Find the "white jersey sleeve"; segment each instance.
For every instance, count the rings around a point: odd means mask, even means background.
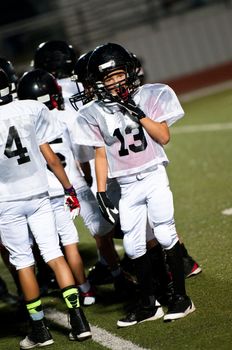
[[[182,107],[175,93],[168,85],[162,84],[146,84],[141,87],[135,95],[134,99],[136,103],[144,112],[148,117],[155,121],[160,122],[166,121],[169,127],[170,126],[185,115]]]
[[[73,126],[72,139],[73,143],[95,147],[101,147],[105,145],[104,139],[101,131],[100,124],[101,122],[102,108],[98,106],[97,102],[91,101],[91,102],[82,107],[77,113],[77,117],[75,121],[75,125]],[[105,125],[104,119],[102,121]]]
[[[61,131],[58,124],[56,119],[52,118],[51,117],[51,111],[43,104],[42,103],[43,107],[42,112],[37,115],[36,117],[36,121],[35,125],[37,138],[39,146],[40,145],[46,143],[48,143],[61,135]]]
[[[65,116],[65,123],[68,129],[72,148],[74,156],[77,161],[81,163],[87,162],[93,159],[94,159],[94,151],[93,147],[89,146],[82,145],[76,142],[75,136],[76,120],[78,116],[78,113],[71,107],[67,106],[65,109],[66,118]]]
[[[49,117],[49,111],[45,105],[37,101],[25,100],[23,101],[14,101],[0,107],[0,166],[1,170],[0,175],[0,201],[8,201],[12,200],[23,199],[46,192],[48,189],[48,185],[44,161],[38,145],[50,141],[54,134],[58,131],[54,129],[54,125]]]

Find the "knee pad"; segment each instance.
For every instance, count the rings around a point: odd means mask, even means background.
[[[154,233],[157,240],[161,245],[164,249],[171,249],[175,244],[178,240],[178,238],[175,226],[174,220],[171,220],[171,221],[163,223],[156,224],[154,228]]]
[[[135,241],[133,236],[132,238],[129,234],[124,234],[123,241],[124,248],[127,255],[132,259],[138,258],[146,253],[146,242],[143,243],[145,244],[141,244],[141,242],[138,244],[137,245]]]

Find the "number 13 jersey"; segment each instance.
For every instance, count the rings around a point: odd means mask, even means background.
[[[86,145],[98,147],[105,146],[109,169],[109,177],[119,177],[139,173],[157,164],[168,164],[168,159],[162,146],[153,140],[137,120],[116,103],[109,103],[105,104],[101,101],[96,102],[92,101],[79,110],[77,120],[77,126],[75,130],[77,142]],[[179,119],[184,116],[184,112],[174,92],[169,86],[162,84],[147,84],[143,86],[134,94],[133,99],[138,107],[142,109],[147,116],[153,120],[159,122],[165,121],[169,127]]]
[[[29,100],[16,100],[8,104],[0,106],[0,201],[7,201],[23,199],[46,192],[48,189],[48,185],[45,164],[38,146],[53,140],[55,134],[58,138],[60,134],[54,121],[49,116],[49,110],[45,105],[37,101]]]

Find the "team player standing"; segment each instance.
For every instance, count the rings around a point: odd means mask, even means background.
[[[112,237],[114,232],[114,224],[110,223],[104,219],[100,212],[97,201],[90,188],[91,182],[91,174],[88,173],[88,161],[93,158],[93,147],[83,146],[76,142],[72,136],[73,132],[73,126],[77,117],[77,114],[70,104],[68,97],[74,89],[81,88],[80,84],[70,80],[80,62],[75,60],[75,52],[72,46],[63,41],[57,40],[53,40],[47,42],[41,43],[35,51],[33,69],[42,69],[47,71],[55,76],[59,85],[61,86],[62,94],[64,98],[64,107],[65,111],[62,118],[66,125],[68,131],[70,142],[70,147],[72,148],[74,157],[79,163],[84,173],[84,177],[78,176],[75,181],[77,194],[81,207],[80,215],[83,219],[84,223],[96,241],[96,245],[100,259],[106,265],[115,288],[116,293],[119,298],[123,297],[127,294],[134,288],[134,284],[129,280],[121,268],[118,255],[114,245]],[[81,107],[81,101],[78,106]]]
[[[10,253],[10,261],[17,270],[26,306],[31,320],[32,330],[20,344],[21,349],[28,349],[38,346],[45,346],[53,343],[52,337],[47,327],[42,306],[39,287],[35,276],[34,267],[35,260],[32,251],[28,227],[29,226],[43,258],[54,272],[70,315],[71,331],[69,336],[71,340],[84,340],[91,337],[90,327],[79,304],[78,291],[71,271],[61,251],[55,225],[54,216],[48,194],[48,186],[44,158],[63,186],[66,197],[66,204],[73,213],[78,210],[79,204],[74,190],[58,158],[51,149],[48,142],[54,139],[55,134],[58,138],[60,133],[55,124],[49,117],[49,110],[45,105],[37,101],[14,101],[10,92],[10,84],[5,73],[0,69],[0,142],[1,152],[0,163],[1,167],[0,180],[0,225],[1,241]]]
[[[185,114],[175,94],[171,88],[162,84],[148,84],[138,88],[133,86],[134,78],[134,68],[130,53],[121,46],[109,43],[96,48],[90,57],[88,65],[89,80],[96,94],[96,99],[89,103],[79,110],[77,119],[76,136],[79,143],[95,147],[95,166],[98,192],[97,197],[101,206],[110,220],[115,218],[117,213],[106,194],[107,177],[116,178],[121,187],[121,198],[119,204],[119,211],[121,226],[124,233],[124,247],[129,257],[134,261],[137,279],[141,287],[141,295],[142,303],[133,311],[117,322],[119,327],[131,326],[142,321],[163,317],[163,310],[155,298],[152,283],[152,268],[146,247],[146,226],[148,217],[153,227],[155,237],[165,250],[167,255],[172,277],[174,293],[163,321],[170,321],[184,317],[195,310],[194,304],[186,294],[183,262],[180,244],[175,228],[173,198],[165,168],[169,162],[162,145],[169,143],[170,135],[169,127]]]

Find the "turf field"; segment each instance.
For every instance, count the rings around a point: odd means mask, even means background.
[[[190,254],[196,259],[203,269],[203,273],[195,278],[188,279],[186,283],[188,292],[192,298],[197,309],[195,313],[184,319],[165,325],[162,320],[146,322],[136,326],[124,329],[117,329],[116,324],[117,319],[122,316],[126,305],[116,301],[111,286],[103,286],[98,289],[98,304],[85,309],[89,321],[93,327],[93,340],[82,343],[71,342],[67,340],[68,329],[50,320],[50,328],[56,343],[50,347],[57,350],[66,349],[126,349],[180,350],[184,349],[195,350],[231,350],[232,336],[232,265],[231,250],[232,216],[227,209],[232,208],[232,141],[232,90],[227,90],[207,97],[199,98],[191,102],[182,103],[186,114],[185,118],[171,128],[172,138],[166,149],[170,160],[168,171],[172,190],[174,195],[176,224],[179,234],[189,250]],[[26,332],[26,324],[21,320],[13,307],[0,302],[0,350],[13,350],[19,348],[18,344]],[[95,245],[87,230],[83,228],[82,222],[78,218],[77,223],[81,238],[80,249],[87,267],[94,263],[96,258]],[[52,295],[43,299],[46,307],[55,308],[60,311],[65,311],[64,305],[56,295]],[[14,286],[5,269],[1,264],[1,276],[8,280],[9,288],[14,292]],[[61,316],[61,322],[67,322],[66,316]],[[121,245],[120,240],[116,240],[117,245]]]

